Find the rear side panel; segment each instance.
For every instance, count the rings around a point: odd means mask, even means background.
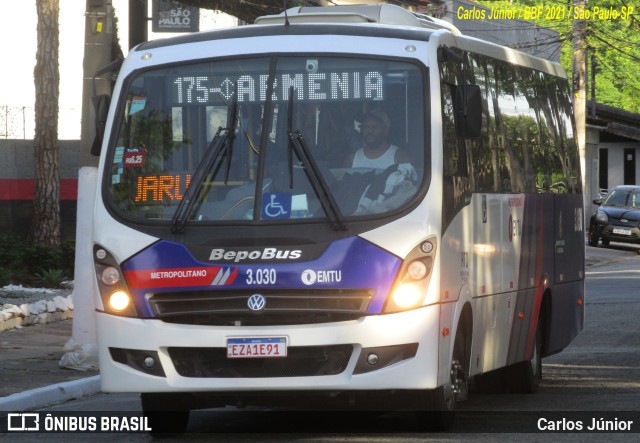
[[[547,354],[556,352],[567,346],[583,327],[583,281],[584,251],[580,196],[556,196],[540,194],[513,194],[509,195],[474,195],[470,204],[462,209],[452,222],[443,237],[442,294],[449,299],[460,296],[468,291],[474,306],[474,333],[471,370],[476,373],[485,372],[531,358],[535,336],[544,296],[549,296],[545,322],[547,342],[545,348]]]

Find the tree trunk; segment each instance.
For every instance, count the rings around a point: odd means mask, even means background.
[[[34,214],[29,239],[32,244],[59,245],[61,228],[60,209],[58,123],[59,75],[58,51],[59,47],[59,0],[36,0],[36,5],[38,18],[36,63],[34,71],[35,91],[35,134],[34,138],[35,192],[33,205]]]

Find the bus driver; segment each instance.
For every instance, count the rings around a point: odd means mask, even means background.
[[[381,110],[377,109],[371,111],[366,114],[361,127],[361,135],[365,145],[356,151],[352,157],[349,157],[347,167],[362,168],[385,169],[394,164],[406,163],[409,162],[408,156],[405,151],[388,142],[388,137],[390,126],[390,121],[386,113]]]
[[[390,122],[388,116],[384,111],[376,109],[369,112],[365,115],[361,128],[361,135],[365,145],[356,151],[348,160],[347,166],[354,168],[367,168],[385,171],[379,174],[362,176],[366,178],[368,184],[361,194],[354,214],[378,213],[397,207],[408,198],[408,193],[414,192],[417,179],[416,169],[410,164],[409,157],[406,152],[388,141]],[[352,191],[361,189],[353,183],[350,187]]]

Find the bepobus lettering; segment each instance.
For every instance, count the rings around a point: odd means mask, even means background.
[[[213,249],[208,260],[215,261],[232,261],[236,263],[246,260],[295,260],[301,258],[302,254],[302,250],[282,250],[275,248],[265,248],[262,250],[258,250],[248,251],[244,250],[240,251],[228,251],[224,249]]]

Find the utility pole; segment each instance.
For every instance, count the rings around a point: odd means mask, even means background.
[[[573,107],[576,126],[576,142],[578,146],[580,158],[580,164],[582,179],[582,187],[584,194],[585,220],[590,207],[590,198],[589,193],[591,177],[586,177],[586,100],[587,96],[586,77],[586,21],[583,19],[573,19],[572,26],[573,48]],[[586,0],[573,0],[574,11],[586,10]]]
[[[94,299],[94,289],[95,281],[91,281],[89,264],[92,260],[92,245],[91,236],[93,224],[92,211],[97,183],[97,174],[98,158],[91,154],[91,148],[96,135],[95,110],[92,100],[98,94],[111,94],[111,72],[96,77],[96,73],[112,61],[112,48],[114,27],[113,22],[113,10],[111,0],[86,0],[85,19],[85,31],[83,69],[81,135],[79,158],[78,191],[76,230],[75,280],[73,297],[75,306],[72,336],[68,345],[76,343],[82,345],[96,343],[96,332],[93,314],[95,310]],[[83,357],[83,363],[98,366],[95,357],[82,355],[81,351],[73,350],[63,355],[64,367],[75,369],[82,369],[77,357]]]
[[[135,46],[148,40],[148,4],[147,0],[129,0],[129,30],[128,34],[129,38],[129,50]]]
[[[113,10],[111,0],[86,0],[85,25],[85,37],[83,67],[82,118],[81,123],[81,138],[79,158],[79,166],[98,166],[98,161],[97,157],[92,156],[90,152],[95,136],[95,112],[92,100],[95,94],[111,94],[111,76],[109,72],[99,77],[95,77],[96,72],[110,63],[112,58]]]
[[[597,61],[595,53],[593,47],[590,53],[591,63],[591,72],[590,70],[591,77],[591,101],[592,105],[591,109],[590,116],[594,118],[596,117],[596,99],[597,101],[596,92],[596,81],[597,65]]]

